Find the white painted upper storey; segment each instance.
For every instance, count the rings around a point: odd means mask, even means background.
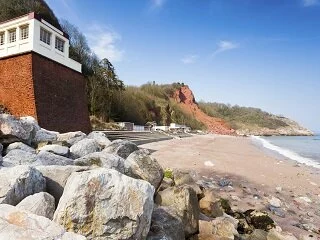
[[[0,24],[0,59],[6,57],[33,51],[39,54],[55,61],[76,71],[81,73],[81,64],[69,58],[69,38],[61,31],[42,19],[37,17],[34,13],[30,13],[30,14],[1,23]]]

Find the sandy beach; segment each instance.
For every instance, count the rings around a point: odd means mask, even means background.
[[[256,209],[268,211],[272,217],[284,231],[288,231],[293,233],[297,236],[309,234],[313,235],[318,240],[320,236],[311,231],[313,227],[319,228],[320,224],[320,169],[309,167],[287,159],[283,159],[272,156],[253,144],[250,138],[213,135],[209,134],[180,139],[176,139],[142,145],[141,147],[148,149],[152,152],[152,156],[155,157],[164,168],[176,168],[188,170],[199,180],[208,181],[212,183],[218,193],[222,196],[229,199],[234,210],[238,210]],[[271,213],[269,207],[269,200],[273,197],[280,199],[281,201],[280,213]],[[222,178],[232,182],[232,186],[222,187],[217,184]],[[310,228],[309,232],[305,231]]]

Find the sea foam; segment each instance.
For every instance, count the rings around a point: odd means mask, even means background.
[[[252,139],[257,141],[261,143],[263,147],[273,151],[285,157],[303,164],[317,168],[319,168],[320,170],[320,164],[314,160],[313,159],[304,157],[295,152],[285,148],[282,148],[271,143],[265,139],[262,138],[258,136],[251,136]]]

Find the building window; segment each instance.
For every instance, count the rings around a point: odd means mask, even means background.
[[[16,41],[16,29],[12,29],[8,31],[9,33],[9,43],[17,42]]]
[[[63,52],[64,52],[64,44],[65,42],[61,39],[57,37],[56,36],[55,43],[55,48],[60,51]]]
[[[4,32],[0,32],[0,45],[4,45],[5,35],[5,33]]]
[[[20,29],[20,36],[21,40],[27,39],[29,36],[29,26],[27,25],[23,25],[25,26],[21,26]]]
[[[43,28],[40,28],[40,40],[45,43],[49,45],[51,44],[51,32],[48,31]]]

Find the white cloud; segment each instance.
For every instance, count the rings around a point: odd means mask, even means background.
[[[240,46],[236,43],[235,43],[228,41],[220,41],[217,45],[217,49],[214,51],[213,56],[214,56],[220,53],[231,50],[238,48]]]
[[[195,63],[198,58],[198,56],[196,55],[187,55],[181,59],[181,62],[185,64],[190,64]]]
[[[120,40],[121,42],[121,35],[112,30],[111,29],[104,26],[98,25],[94,25],[90,27],[90,29],[86,34],[89,44],[91,48],[96,54],[100,59],[106,58],[112,62],[118,62],[123,60],[124,54],[125,53],[123,49],[120,49],[117,45]]]
[[[302,0],[302,2],[303,6],[308,7],[318,5],[320,3],[319,0]]]
[[[151,0],[152,7],[153,9],[160,8],[165,4],[166,0]]]

